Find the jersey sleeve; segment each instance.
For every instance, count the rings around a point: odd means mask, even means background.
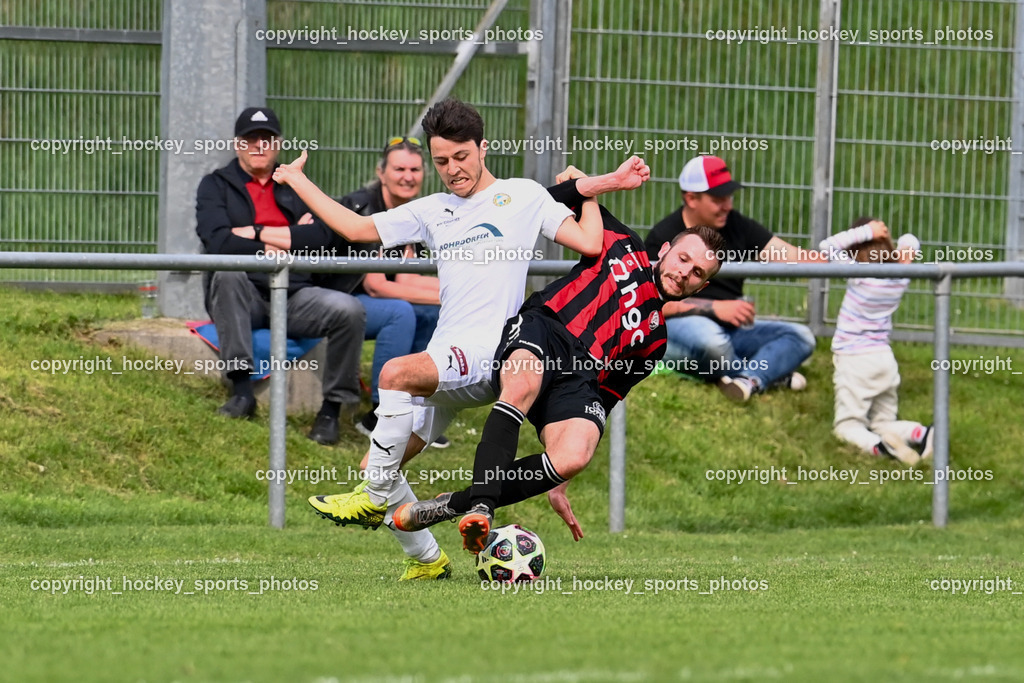
[[[577,187],[577,179],[572,179],[549,187],[548,186],[547,191],[555,201],[560,203],[570,208],[578,215],[578,211],[583,202],[588,198],[579,193]]]
[[[425,198],[410,202],[399,207],[371,215],[384,248],[425,241],[427,236],[424,224],[421,217],[427,207],[424,203]]]
[[[535,183],[539,205],[536,214],[540,224],[540,231],[544,236],[553,241],[559,228],[566,219],[573,216],[573,211],[565,205],[558,202],[541,186]]]

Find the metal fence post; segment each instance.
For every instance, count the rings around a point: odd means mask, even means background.
[[[610,417],[609,512],[609,532],[618,533],[624,531],[625,526],[626,466],[626,406],[625,401],[621,401],[612,409]]]
[[[527,45],[527,85],[524,139],[544,141],[539,150],[523,155],[523,176],[546,186],[552,184],[566,159],[560,152],[565,142],[569,72],[569,44],[571,21],[571,0],[530,0],[530,28],[542,32],[545,38],[539,41],[530,41]],[[538,238],[536,248],[544,253],[544,259],[557,259],[561,257],[562,247],[544,238]],[[531,288],[540,289],[551,280],[542,276],[532,276],[528,282]],[[599,169],[584,169],[588,172],[599,172]]]
[[[161,74],[160,139],[167,141],[209,142],[215,139],[230,140],[235,119],[245,107],[265,103],[265,44],[254,37],[255,28],[266,24],[265,0],[244,0],[232,3],[211,3],[200,0],[165,1]],[[203,176],[234,157],[232,152],[224,150],[200,154],[186,147],[183,154],[163,148],[160,154],[158,235],[157,250],[164,253],[196,253],[202,248],[196,232],[195,191]],[[168,317],[204,318],[202,274],[189,271],[171,271],[158,273],[160,311]],[[234,27],[238,35],[225,37],[224,26]]]
[[[1024,142],[1024,0],[1017,0],[1015,10],[1015,26],[1012,83],[1012,102],[1010,136],[1021,141],[1015,145],[1015,152],[1009,155],[1007,198],[1006,260],[1024,260],[1024,155],[1019,154]],[[1018,306],[1024,306],[1024,279],[1008,277],[1005,281],[1004,290],[1008,299]]]
[[[286,446],[287,372],[282,369],[287,358],[287,303],[289,272],[287,267],[270,275],[271,301],[270,405],[269,470],[282,472],[286,467]],[[283,478],[279,476],[270,480],[268,493],[270,526],[283,529],[285,522],[285,484]]]
[[[949,463],[949,409],[950,375],[947,362],[950,356],[950,300],[952,276],[946,271],[935,283],[935,332],[934,353],[937,367],[933,369],[934,375],[933,419],[934,439],[933,471],[934,481],[932,519],[935,527],[945,528],[948,518],[948,506],[949,484],[946,474]],[[938,475],[940,471],[943,475],[940,479]]]
[[[839,41],[823,40],[818,44],[818,58],[815,101],[816,105],[811,234],[810,249],[816,249],[818,244],[830,234],[833,202],[834,175],[835,125],[839,52]],[[824,336],[826,332],[824,322],[829,281],[824,279],[810,279],[808,286],[808,315],[810,328],[816,336]],[[840,0],[820,0],[819,28],[825,30],[839,27]]]

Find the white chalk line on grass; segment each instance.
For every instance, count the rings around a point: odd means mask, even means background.
[[[88,558],[71,561],[55,561],[42,564],[34,561],[28,562],[0,563],[0,568],[17,568],[34,567],[57,568],[68,568],[102,566],[117,566],[136,563],[131,560],[97,560],[93,558]],[[252,564],[253,560],[244,560],[240,558],[219,558],[193,559],[153,560],[148,562],[154,566],[171,565],[177,566],[186,565]],[[146,561],[140,564],[145,565]]]
[[[652,679],[650,673],[629,671],[614,672],[595,670],[561,670],[548,672],[537,672],[529,674],[502,674],[502,681],[510,683],[641,683]],[[405,675],[401,676],[371,676],[347,678],[327,677],[314,678],[310,683],[477,683],[493,680],[493,676],[486,677],[466,675],[436,679],[417,675]]]

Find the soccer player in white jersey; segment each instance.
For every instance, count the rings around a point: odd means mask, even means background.
[[[389,510],[417,499],[398,469],[405,453],[416,453],[442,433],[459,408],[490,404],[496,399],[490,386],[491,364],[506,320],[516,313],[523,300],[528,267],[539,233],[588,257],[600,254],[604,231],[596,201],[586,202],[579,224],[569,209],[553,200],[542,185],[527,179],[496,179],[485,165],[486,148],[482,120],[475,108],[449,98],[431,107],[422,122],[432,162],[450,193],[438,193],[368,217],[355,214],[329,198],[302,174],[305,152],[292,164],[278,167],[273,179],[291,186],[313,212],[350,242],[380,241],[384,248],[423,241],[436,257],[442,305],[438,325],[426,351],[390,360],[380,372],[378,421],[365,462],[366,479],[350,493],[310,497],[310,504],[324,517],[342,525],[355,524],[374,529],[390,519]],[[412,534],[396,530],[389,524],[410,559],[402,579],[435,579],[450,576],[450,560],[430,534]]]

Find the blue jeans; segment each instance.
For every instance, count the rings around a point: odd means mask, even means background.
[[[437,325],[439,317],[440,306],[435,305],[417,304],[412,304],[413,309],[416,319],[416,330],[411,353],[417,353],[425,350]]]
[[[815,339],[808,327],[799,324],[779,321],[756,321],[750,329],[734,328],[702,316],[671,317],[667,322],[668,338],[664,359],[669,368],[709,381],[725,376],[746,378],[754,381],[759,391],[763,391],[798,368],[811,354],[815,347]]]
[[[379,376],[384,364],[391,359],[424,350],[437,324],[439,307],[426,305],[415,305],[400,299],[377,298],[364,294],[355,295],[366,311],[365,340],[376,340],[371,373],[371,398],[374,404],[379,402],[378,387]]]

